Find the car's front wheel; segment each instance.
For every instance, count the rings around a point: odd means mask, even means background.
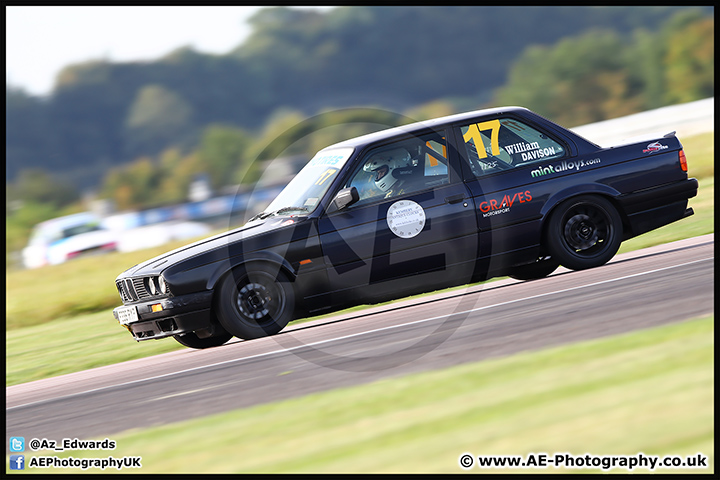
[[[265,266],[246,267],[239,267],[229,273],[220,283],[216,292],[216,309],[218,318],[223,328],[236,337],[247,340],[277,334],[292,320],[295,303],[293,287],[284,273]]]
[[[552,257],[565,267],[574,270],[579,270],[596,267],[607,263],[616,253],[621,243],[623,234],[622,220],[617,210],[609,200],[595,195],[584,195],[569,199],[559,205],[550,217],[546,234],[547,247]]]

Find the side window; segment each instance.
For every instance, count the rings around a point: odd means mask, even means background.
[[[473,172],[478,177],[513,168],[537,161],[560,158],[566,155],[564,147],[547,135],[517,120],[510,118],[500,118],[492,120],[469,124],[461,127],[467,158]]]
[[[372,150],[361,159],[346,186],[355,186],[360,194],[360,201],[354,205],[361,205],[382,199],[395,197],[449,183],[449,177],[446,141],[444,136],[433,133],[382,146]]]
[[[448,176],[447,153],[447,149],[444,136],[428,139],[425,143],[425,147],[422,157],[424,161],[424,173],[426,177],[435,177],[443,183],[447,183]]]

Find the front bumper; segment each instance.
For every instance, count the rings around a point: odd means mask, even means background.
[[[211,311],[212,291],[160,299],[150,300],[139,303],[131,304],[115,308],[113,312],[115,319],[129,331],[137,341],[164,338],[170,336],[178,335],[200,330],[212,329],[213,325]],[[132,315],[128,315],[128,310],[133,310]]]

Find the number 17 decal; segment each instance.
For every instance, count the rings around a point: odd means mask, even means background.
[[[499,120],[495,119],[490,121],[469,125],[468,130],[463,136],[466,143],[470,142],[472,140],[476,147],[477,153],[479,158],[487,158],[487,153],[482,136],[480,131],[491,130],[491,149],[492,155],[496,156],[499,155],[499,130],[501,125]]]
[[[322,174],[316,182],[315,184],[317,185],[321,185],[329,178],[337,172],[337,169],[328,169]]]

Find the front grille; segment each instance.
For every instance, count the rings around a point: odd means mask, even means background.
[[[148,292],[143,278],[135,278],[133,279],[129,279],[119,280],[116,282],[116,286],[123,302],[124,303],[128,303],[144,299],[151,298],[151,294]]]
[[[143,299],[150,298],[151,294],[147,291],[145,282],[143,278],[136,278],[131,280],[132,282],[137,299]]]
[[[125,283],[123,280],[116,281],[116,286],[119,293],[124,304],[133,301],[132,296]]]
[[[164,294],[157,292],[154,296],[150,291],[148,285],[152,282],[157,286],[157,277],[140,277],[138,278],[129,278],[116,280],[116,286],[119,294],[124,304],[155,298],[162,298],[172,296],[172,293],[168,290]]]

